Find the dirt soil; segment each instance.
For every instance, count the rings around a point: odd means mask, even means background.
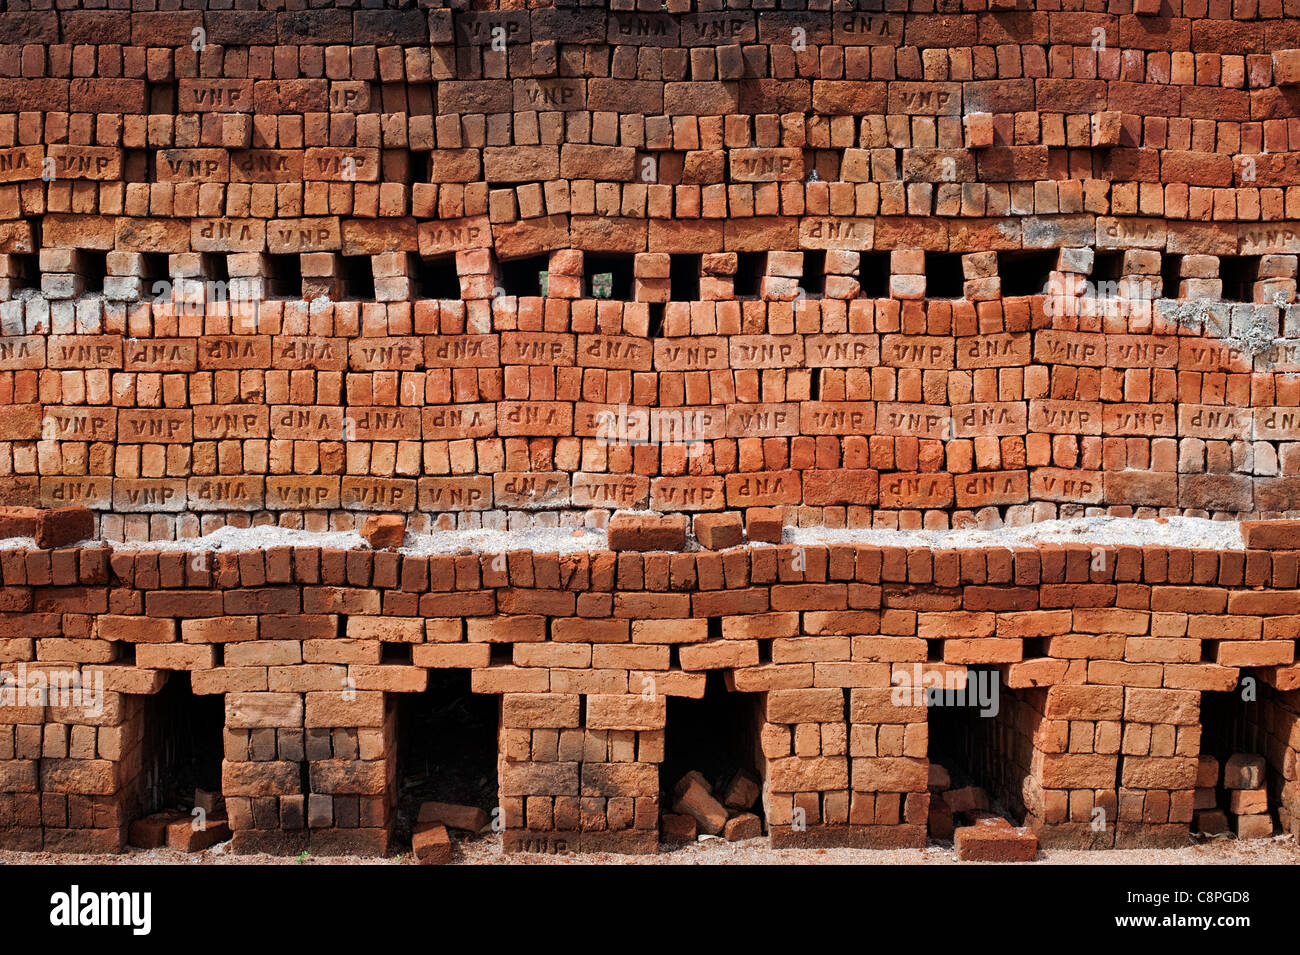
[[[630,856],[601,853],[581,853],[564,855],[502,854],[500,836],[459,839],[454,838],[453,864],[483,865],[592,864],[707,865],[763,864],[882,865],[949,865],[957,862],[952,846],[933,844],[925,849],[885,850],[849,849],[771,849],[765,837],[732,844],[710,837],[688,846],[663,850],[655,856]],[[1247,865],[1251,864],[1300,865],[1300,848],[1292,836],[1279,836],[1265,840],[1240,841],[1226,837],[1172,849],[1092,850],[1044,849],[1030,865]],[[85,855],[0,851],[0,865],[65,864],[113,865],[152,864],[273,865],[374,865],[415,864],[408,852],[381,859],[351,856],[307,858],[232,854],[228,841],[201,853],[189,854],[167,849],[129,851],[119,855]]]

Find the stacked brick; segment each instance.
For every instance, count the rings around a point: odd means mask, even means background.
[[[665,8],[634,4],[469,10],[461,2],[394,9],[22,9],[0,13],[0,299],[0,464],[6,504],[88,504],[107,539],[181,538],[256,521],[318,530],[350,527],[366,512],[410,512],[414,528],[574,523],[621,506],[698,513],[781,505],[802,525],[908,527],[1014,523],[1086,512],[1294,515],[1300,456],[1296,283],[1295,86],[1300,27],[1280,9],[1191,1],[1083,12],[991,3],[988,9],[806,9],[674,0]]]
[[[473,692],[500,695],[499,806],[508,849],[651,851],[657,843],[665,743],[673,734],[666,698],[704,696],[707,671],[722,670],[731,693],[754,694],[764,816],[774,844],[921,845],[927,832],[931,713],[890,693],[917,668],[942,675],[994,668],[1007,690],[995,718],[968,714],[992,766],[983,783],[1049,845],[1166,845],[1187,837],[1198,780],[1204,694],[1234,690],[1246,671],[1271,690],[1259,698],[1271,804],[1294,830],[1295,650],[1297,550],[1287,524],[1247,524],[1247,550],[1046,545],[952,551],[842,544],[804,548],[749,546],[722,551],[431,556],[303,546],[212,554],[96,547],[0,551],[6,628],[0,670],[17,678],[20,666],[104,681],[106,706],[92,719],[75,707],[0,707],[0,826],[6,846],[115,848],[143,806],[143,701],[174,671],[187,671],[195,693],[225,696],[223,792],[238,849],[385,851],[392,829],[397,781],[395,699],[424,689],[429,668],[468,669]]]

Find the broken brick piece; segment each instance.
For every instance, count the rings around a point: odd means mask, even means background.
[[[954,835],[954,821],[952,812],[941,799],[933,799],[930,804],[929,819],[929,834],[931,838],[947,841],[952,839]]]
[[[232,836],[230,826],[224,816],[204,816],[202,826],[196,829],[196,818],[188,814],[166,825],[167,847],[185,852],[198,852],[218,843],[229,840]]]
[[[1262,787],[1254,789],[1234,789],[1229,791],[1229,810],[1233,813],[1239,815],[1247,815],[1267,813],[1269,808],[1267,790]]]
[[[674,514],[664,515],[621,512],[613,515],[608,522],[608,539],[610,551],[679,551],[684,549],[686,542],[687,520],[686,515]]]
[[[366,518],[360,533],[372,548],[381,549],[401,547],[405,537],[405,520],[401,515],[372,515]]]
[[[762,823],[759,817],[753,813],[745,812],[733,817],[726,822],[723,833],[725,840],[729,842],[735,842],[762,836]]]
[[[1257,839],[1270,838],[1273,833],[1273,825],[1272,818],[1268,813],[1237,816],[1235,820],[1235,831],[1238,839]]]
[[[691,843],[696,840],[698,833],[698,824],[694,817],[686,814],[670,813],[665,813],[661,820],[660,833],[662,841],[673,843]]]
[[[129,845],[144,849],[155,849],[167,845],[169,825],[183,819],[187,825],[190,817],[186,814],[175,810],[169,810],[155,813],[132,822],[129,829]]]
[[[90,538],[95,534],[93,513],[83,505],[42,510],[38,513],[34,537],[38,548],[47,549],[65,546]]]
[[[710,550],[721,550],[739,545],[743,540],[743,524],[740,514],[733,512],[722,512],[697,515],[694,520],[694,533],[701,545]]]
[[[1037,837],[1030,828],[978,824],[957,829],[954,834],[954,844],[959,861],[1010,862],[1030,861],[1037,855],[1038,847]]]
[[[224,799],[220,792],[204,790],[200,788],[195,790],[194,801],[195,808],[201,809],[210,816],[221,813],[224,807]]]
[[[987,811],[989,807],[988,795],[984,789],[974,786],[968,786],[949,790],[944,795],[944,800],[947,806],[955,813],[968,813],[979,810]]]
[[[420,804],[417,820],[420,824],[441,824],[449,828],[474,833],[480,832],[491,823],[491,818],[487,812],[478,807],[431,801],[427,801]]]
[[[1253,754],[1236,753],[1232,755],[1224,766],[1223,777],[1223,787],[1230,790],[1243,789],[1248,790],[1261,788],[1265,783],[1266,766],[1264,757]]]
[[[748,810],[753,806],[761,793],[761,783],[753,774],[745,770],[741,770],[734,775],[723,790],[723,803],[727,808],[735,810]]]
[[[695,779],[683,779],[686,784],[676,796],[672,807],[674,812],[689,815],[695,819],[701,831],[710,835],[716,835],[721,832],[727,823],[728,815],[726,809]]]
[[[1214,809],[1201,809],[1194,812],[1194,827],[1197,832],[1209,835],[1214,835],[1229,832],[1229,825],[1227,815],[1222,810]]]
[[[447,829],[444,825],[436,823],[423,823],[416,826],[412,835],[412,847],[418,862],[423,865],[437,865],[448,864],[451,860],[451,844]]]
[[[753,542],[780,543],[782,539],[784,520],[783,510],[777,506],[769,508],[750,508],[746,513],[746,533],[749,540]]]

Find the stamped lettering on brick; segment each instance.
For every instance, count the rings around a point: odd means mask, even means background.
[[[116,435],[116,419],[117,409],[73,406],[46,406],[42,430],[45,440],[76,441],[112,441]]]
[[[336,509],[340,507],[340,480],[336,477],[300,476],[288,477],[275,476],[266,478],[266,496],[267,506],[272,509],[282,508],[291,510]]]
[[[186,506],[186,483],[184,479],[137,479],[115,478],[113,482],[113,510],[128,512],[153,511],[183,511]]]
[[[337,251],[343,247],[339,220],[333,217],[272,221],[267,224],[267,248],[273,254],[284,254],[320,251]]]
[[[50,145],[47,155],[55,160],[55,174],[58,179],[74,179],[104,181],[121,179],[122,169],[122,150],[108,147],[81,145]]]
[[[495,502],[498,507],[529,508],[559,507],[568,504],[570,499],[570,475],[565,472],[501,472],[493,476]]]
[[[46,477],[41,479],[40,488],[40,503],[42,507],[61,507],[73,505],[79,505],[97,509],[106,509],[112,506],[112,495],[113,479],[108,477],[90,476],[79,476],[75,477]]]
[[[799,434],[800,406],[794,403],[774,404],[735,404],[726,406],[728,437],[780,437],[793,436]]]
[[[551,79],[530,78],[514,80],[513,93],[516,110],[574,111],[586,109],[585,86],[581,81],[572,79]]]
[[[422,437],[426,440],[454,440],[466,438],[490,437],[496,430],[497,409],[494,403],[471,403],[463,404],[426,406],[421,409],[422,419]]]
[[[983,435],[1007,436],[1025,434],[1028,429],[1028,412],[1025,402],[980,402],[952,406],[953,418],[953,436],[960,438],[974,438]]]
[[[171,444],[190,443],[193,439],[192,412],[157,409],[120,409],[118,421],[118,441],[122,443],[150,443]]]
[[[269,436],[269,408],[264,405],[210,405],[194,407],[194,438],[211,440],[264,438]]]
[[[801,433],[812,435],[870,434],[876,426],[876,405],[871,402],[805,402],[800,405]]]
[[[227,181],[229,177],[229,154],[223,149],[196,149],[165,149],[157,152],[156,170],[158,182],[180,182],[193,181],[212,182]]]
[[[250,149],[231,152],[231,180],[237,182],[250,182],[267,183],[300,181],[303,177],[303,152],[299,150],[275,149]]]
[[[796,148],[738,148],[729,151],[731,178],[735,181],[748,182],[801,181],[804,175],[803,151]]]
[[[236,79],[195,78],[179,80],[177,102],[179,112],[250,112],[253,107],[253,81]]]
[[[436,511],[475,511],[488,509],[493,506],[492,478],[485,475],[478,476],[421,478],[418,483],[418,505],[421,510]]]
[[[14,182],[41,178],[44,155],[44,150],[40,145],[0,148],[0,182]]]
[[[44,367],[46,362],[46,338],[42,334],[33,336],[0,336],[0,370],[38,369]]]
[[[723,477],[660,477],[651,480],[651,507],[656,510],[671,511],[697,511],[722,509],[725,504],[725,489]]]
[[[342,508],[350,510],[391,511],[412,511],[416,505],[417,495],[416,481],[412,480],[348,476],[341,481],[341,492]]]
[[[187,491],[190,509],[197,511],[248,510],[258,509],[264,506],[264,479],[245,475],[229,477],[198,477],[189,479]]]
[[[124,370],[131,371],[165,372],[183,372],[194,371],[197,367],[197,342],[187,339],[152,339],[136,340],[128,339],[124,345]]]
[[[799,229],[799,244],[801,248],[834,250],[867,251],[874,247],[875,220],[863,218],[841,217],[809,217],[800,218]]]

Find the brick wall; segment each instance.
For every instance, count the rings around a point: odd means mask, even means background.
[[[108,539],[188,538],[230,522],[347,529],[359,512],[407,511],[421,527],[574,522],[616,507],[702,511],[782,504],[804,525],[940,527],[1100,512],[1279,516],[1295,512],[1300,394],[1293,383],[1297,350],[1293,71],[1300,28],[1280,4],[1116,3],[1085,13],[1000,1],[945,10],[773,9],[672,2],[664,13],[580,6],[470,11],[457,4],[374,10],[41,10],[12,2],[0,16],[0,380],[0,465],[8,504],[87,503]]]
[[[139,809],[143,700],[186,672],[195,693],[225,695],[223,787],[237,850],[383,852],[390,844],[396,788],[396,697],[424,690],[430,669],[468,669],[473,693],[499,695],[499,813],[508,849],[598,848],[645,852],[657,846],[665,740],[675,732],[667,701],[702,696],[709,671],[722,672],[728,692],[754,695],[766,823],[774,845],[923,846],[927,830],[931,709],[892,693],[919,674],[944,680],[992,669],[1003,688],[994,718],[964,717],[973,769],[1048,845],[1123,846],[1182,843],[1187,837],[1202,741],[1201,700],[1254,677],[1261,695],[1248,720],[1262,724],[1275,812],[1292,833],[1298,819],[1293,769],[1300,738],[1300,668],[1294,661],[1300,550],[1227,551],[1048,545],[954,551],[857,546],[737,548],[723,552],[539,554],[436,556],[300,547],[208,554],[87,548],[0,551],[4,672],[78,673],[88,687],[102,679],[107,702],[95,717],[74,706],[0,706],[0,842],[9,847],[114,850]],[[394,643],[410,647],[400,663],[384,654]]]
[[[0,670],[105,679],[106,706],[0,706],[0,846],[114,851],[150,800],[151,698],[176,681],[224,701],[222,787],[237,850],[385,852],[397,828],[399,696],[421,692],[432,669],[469,670],[472,692],[499,697],[497,799],[507,848],[653,850],[658,843],[672,698],[701,698],[710,670],[750,697],[765,827],[775,845],[923,845],[928,830],[932,711],[890,693],[904,673],[962,682],[993,671],[1003,689],[998,715],[959,727],[986,786],[1047,845],[1177,844],[1200,806],[1203,694],[1235,692],[1245,676],[1264,689],[1238,725],[1269,760],[1269,801],[1284,829],[1297,827],[1296,541],[1289,527],[1248,533],[1245,551],[1039,545],[989,549],[786,545],[639,554],[604,550],[439,556],[296,545],[237,551],[113,549],[104,542],[189,539],[230,524],[347,531],[368,513],[403,513],[411,530],[602,525],[615,509],[708,514],[778,506],[789,524],[838,528],[988,527],[1087,514],[1287,519],[1300,513],[1300,313],[1296,313],[1300,22],[1286,4],[1135,0],[1066,11],[1049,2],[846,4],[628,3],[469,10],[466,3],[186,10],[0,3],[0,504],[91,507],[99,543],[57,550],[0,549]]]

